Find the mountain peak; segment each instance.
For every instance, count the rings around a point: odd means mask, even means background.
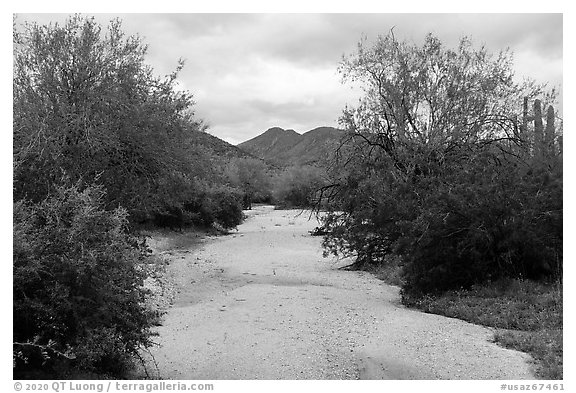
[[[271,128],[270,128],[262,134],[294,134],[301,135],[292,129],[284,129],[280,127],[273,127]]]
[[[255,156],[275,164],[284,165],[299,165],[323,162],[329,159],[335,149],[342,134],[342,131],[332,127],[324,127],[315,128],[303,134],[298,133],[292,129],[283,129],[279,127],[273,127],[256,137],[242,143],[238,145],[238,147]]]

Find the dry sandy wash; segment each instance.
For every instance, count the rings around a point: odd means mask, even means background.
[[[149,366],[151,377],[169,379],[526,379],[533,379],[527,354],[505,349],[491,342],[492,330],[458,320],[407,309],[399,303],[399,288],[386,284],[365,272],[342,271],[337,268],[348,262],[322,257],[321,239],[307,233],[319,224],[305,213],[298,216],[299,211],[275,211],[271,206],[260,206],[248,212],[248,219],[232,235],[206,238],[200,245],[164,253],[171,259],[170,269],[176,280],[179,292],[155,338],[160,345],[151,351],[159,367]]]

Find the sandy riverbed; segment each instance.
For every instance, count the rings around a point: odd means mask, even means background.
[[[160,346],[151,350],[159,367],[149,366],[152,377],[168,379],[510,379],[533,379],[528,355],[505,349],[491,342],[492,330],[458,320],[407,309],[399,303],[399,289],[384,283],[368,273],[343,271],[336,268],[350,262],[322,257],[321,238],[310,236],[308,232],[319,224],[305,213],[298,216],[299,211],[274,210],[268,206],[260,206],[248,212],[249,218],[231,235],[220,237],[210,237],[170,251],[170,271],[174,276],[178,291],[175,301],[158,330]]]

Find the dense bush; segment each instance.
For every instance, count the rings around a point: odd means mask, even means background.
[[[251,208],[252,203],[270,203],[272,199],[272,175],[268,166],[264,161],[257,159],[243,158],[231,160],[227,165],[225,173],[228,183],[232,186],[242,191],[243,195],[243,207],[247,209]]]
[[[317,199],[317,192],[325,183],[325,175],[323,170],[319,168],[311,166],[294,166],[286,169],[275,178],[273,192],[273,197],[275,204],[284,207],[300,207],[305,208],[313,206]]]
[[[101,187],[88,187],[82,190],[77,186],[56,188],[55,194],[36,204],[21,200],[14,204],[13,310],[14,322],[14,378],[37,376],[48,378],[69,376],[73,372],[90,372],[120,377],[140,348],[151,345],[151,328],[154,318],[153,311],[143,306],[146,292],[142,287],[147,259],[147,252],[141,241],[127,233],[127,212],[121,208],[110,211],[104,209],[104,193]]]
[[[424,206],[416,222],[404,225],[407,234],[413,241],[402,250],[408,263],[405,273],[407,280],[406,291],[421,291],[426,292],[464,287],[504,277],[513,277],[539,279],[548,276],[559,278],[561,274],[562,232],[562,174],[560,165],[548,169],[524,167],[517,165],[492,165],[484,160],[469,166],[476,179],[469,179],[456,172],[444,177],[444,183],[435,186],[433,193],[422,198]]]
[[[540,95],[553,101],[554,93],[546,95],[541,87],[529,82],[520,86],[513,81],[510,53],[491,56],[485,49],[475,50],[465,38],[456,50],[446,49],[434,36],[428,36],[423,46],[400,43],[392,35],[379,39],[371,49],[361,44],[357,55],[344,60],[341,69],[345,78],[363,82],[366,87],[366,95],[358,107],[346,109],[341,121],[348,133],[339,150],[339,155],[331,173],[333,183],[323,188],[323,197],[330,201],[328,214],[324,216],[326,252],[355,256],[357,264],[385,265],[389,255],[402,257],[404,293],[412,295],[465,287],[502,277],[560,278],[562,269],[562,156],[557,146],[553,107],[548,109],[546,131],[542,122],[541,101],[535,100],[533,111],[528,109],[526,100],[520,114],[522,98]]]
[[[206,191],[200,202],[200,218],[202,223],[206,225],[215,222],[219,224],[225,229],[230,229],[240,224],[243,218],[242,206],[243,192],[224,186],[212,188]]]
[[[244,194],[241,190],[226,186],[220,185],[213,186],[202,183],[198,183],[195,188],[183,193],[179,200],[172,203],[164,202],[154,213],[152,222],[159,227],[167,227],[173,229],[181,229],[184,227],[193,225],[206,227],[216,223],[227,229],[235,227],[241,223],[244,217],[242,211]]]
[[[15,34],[14,53],[14,198],[39,202],[52,193],[62,177],[74,180],[94,180],[106,188],[106,208],[122,206],[128,210],[131,222],[162,221],[164,216],[170,222],[182,209],[184,204],[201,196],[206,188],[225,183],[216,175],[224,164],[211,157],[210,152],[196,142],[205,127],[202,122],[194,117],[192,94],[176,89],[176,78],[184,63],[179,64],[174,73],[163,78],[154,76],[152,68],[145,63],[146,47],[136,35],[128,37],[122,32],[120,21],[112,21],[105,32],[93,19],[74,15],[62,25],[53,24],[46,26],[27,24]],[[180,218],[180,224],[188,221]]]

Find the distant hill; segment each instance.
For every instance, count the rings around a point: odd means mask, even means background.
[[[211,152],[215,156],[226,158],[258,158],[246,151],[225,141],[220,139],[217,137],[206,132],[196,131],[193,140],[193,144],[200,146]]]
[[[301,140],[302,136],[293,130],[285,130],[278,127],[274,127],[255,137],[238,145],[239,148],[259,158],[276,163],[274,159],[284,154],[293,147]]]
[[[343,134],[343,131],[332,127],[318,127],[303,134],[299,134],[291,129],[285,130],[278,127],[274,127],[269,129],[260,135],[238,145],[239,148],[255,156],[273,164],[283,166],[312,164],[323,165],[329,161],[333,155]]]

